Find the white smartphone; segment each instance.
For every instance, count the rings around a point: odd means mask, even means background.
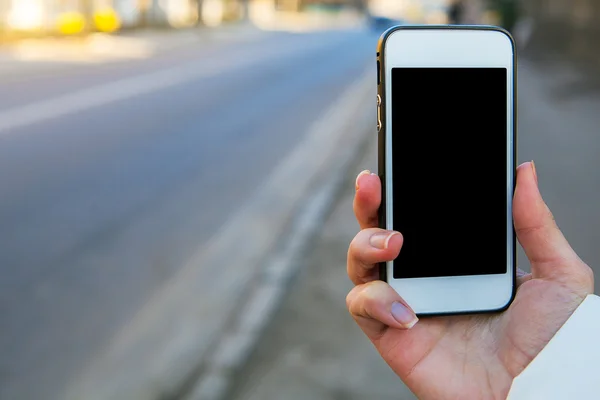
[[[380,227],[401,232],[404,238],[403,246],[396,260],[380,264],[380,278],[386,281],[402,296],[418,315],[435,315],[498,312],[508,308],[514,297],[516,288],[516,248],[512,214],[512,201],[515,183],[516,157],[516,114],[515,110],[516,80],[515,72],[516,56],[515,44],[510,34],[501,28],[478,26],[399,26],[387,30],[380,38],[377,51],[378,97],[379,173],[383,187],[379,221]]]

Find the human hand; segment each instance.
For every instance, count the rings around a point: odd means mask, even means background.
[[[361,229],[349,246],[347,266],[349,277],[356,285],[347,296],[347,305],[352,316],[375,346],[383,358],[418,398],[423,400],[466,399],[495,399],[506,398],[513,380],[548,343],[588,294],[593,293],[593,272],[577,255],[560,232],[538,189],[535,167],[532,162],[521,165],[517,170],[517,181],[513,204],[513,217],[517,237],[531,263],[531,274],[519,273],[517,295],[507,311],[496,314],[423,318],[418,322],[412,310],[408,307],[399,294],[386,283],[378,280],[377,263],[395,259],[401,250],[403,239],[401,233],[379,230],[377,214],[381,199],[381,182],[375,174],[361,173],[357,178],[354,210]]]

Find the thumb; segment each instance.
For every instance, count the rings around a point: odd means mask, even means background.
[[[533,162],[527,162],[517,168],[517,182],[513,202],[513,212],[514,224],[517,237],[525,252],[531,264],[533,278],[553,278],[583,272],[584,268],[588,268],[579,258],[569,244],[557,226],[551,213],[541,196],[538,186],[536,170]]]

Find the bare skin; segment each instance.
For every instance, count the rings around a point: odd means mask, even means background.
[[[514,196],[513,217],[518,239],[531,263],[532,274],[520,273],[516,298],[508,310],[502,313],[490,315],[424,318],[418,321],[409,306],[387,283],[378,280],[377,263],[394,259],[402,249],[402,233],[387,231],[377,228],[377,211],[380,204],[381,183],[377,176],[366,172],[358,175],[354,203],[354,210],[361,229],[349,246],[347,267],[349,277],[356,285],[346,298],[350,313],[392,369],[419,398],[424,400],[465,399],[505,399],[513,380],[545,346],[589,293],[593,293],[593,272],[575,253],[558,228],[538,189],[534,163],[525,163],[517,169],[517,184]]]

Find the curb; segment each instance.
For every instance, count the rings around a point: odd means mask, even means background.
[[[365,150],[371,140],[375,140],[374,136],[364,135],[358,138],[356,146],[347,146],[329,170],[328,178],[319,184],[313,195],[309,196],[304,206],[296,215],[286,236],[275,248],[279,249],[269,257],[257,281],[244,301],[245,306],[233,317],[229,327],[216,344],[208,362],[201,366],[199,379],[184,392],[183,400],[221,400],[226,399],[236,375],[246,363],[254,348],[278,307],[299,268],[303,265],[303,257],[311,251],[311,246],[322,228],[322,223],[334,208],[347,181],[349,169]],[[372,118],[365,118],[353,127],[358,135],[372,130]]]

